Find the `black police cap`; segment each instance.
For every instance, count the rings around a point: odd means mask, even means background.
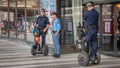
[[[41,9],[40,13],[41,12],[45,12],[45,9]]]
[[[94,2],[89,2],[88,1],[87,6],[94,6]]]

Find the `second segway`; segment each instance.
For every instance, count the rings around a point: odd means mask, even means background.
[[[99,48],[98,46],[97,56],[96,57],[92,57],[91,54],[92,54],[92,50],[90,46],[89,53],[87,53],[87,43],[83,40],[82,39],[85,35],[85,31],[86,31],[85,27],[81,27],[81,26],[77,28],[77,33],[79,38],[76,42],[76,47],[79,52],[78,59],[79,64],[83,66],[86,66],[90,64],[99,64],[101,59]]]

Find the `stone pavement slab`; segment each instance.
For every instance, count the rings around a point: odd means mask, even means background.
[[[114,57],[103,55],[101,55],[102,59],[100,64],[98,65],[93,65],[85,67],[79,65],[77,61],[78,53],[63,54],[62,53],[61,58],[58,58],[56,59],[50,56],[46,56],[40,55],[32,56],[30,52],[30,48],[32,47],[21,44],[16,43],[4,40],[1,40],[0,38],[0,68],[120,68],[120,58]]]

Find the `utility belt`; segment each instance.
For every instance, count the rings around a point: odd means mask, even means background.
[[[47,26],[38,26],[37,29],[42,30]]]
[[[39,30],[39,34],[42,34],[44,29],[46,28],[42,26],[38,26],[37,29]]]
[[[87,29],[97,29],[99,28],[95,25],[90,25],[92,26],[87,26]]]

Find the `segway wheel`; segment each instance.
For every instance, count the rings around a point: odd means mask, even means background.
[[[43,48],[43,56],[47,56],[48,55],[49,49],[47,45],[46,44]]]
[[[31,48],[31,53],[34,57],[36,55],[35,50],[36,52],[36,46],[34,44]]]
[[[100,53],[101,52],[97,51],[97,60],[95,60],[95,64],[99,64],[101,59]]]
[[[81,66],[87,66],[89,63],[89,58],[88,54],[84,51],[80,52],[78,57],[78,61]]]

